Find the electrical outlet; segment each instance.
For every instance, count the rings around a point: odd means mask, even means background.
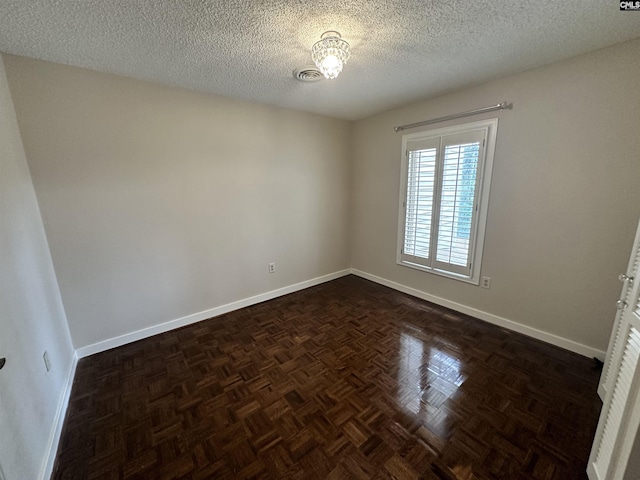
[[[269,273],[275,273],[275,262],[274,264],[273,262],[268,264],[268,269]]]
[[[481,287],[486,289],[490,289],[491,283],[491,278],[486,276],[481,278]]]
[[[43,356],[43,358],[47,372],[50,371],[51,367],[51,365],[48,353],[47,351],[44,351]]]

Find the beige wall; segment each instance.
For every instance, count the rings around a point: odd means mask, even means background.
[[[10,86],[74,342],[78,348],[349,267],[348,220],[348,197],[351,123],[330,118],[227,99],[19,57],[5,56]],[[268,274],[267,262],[276,262],[276,274]]]
[[[6,358],[6,363],[0,374],[0,476],[8,480],[45,478],[52,465],[53,457],[48,457],[52,444],[54,455],[57,439],[54,434],[59,412],[63,412],[67,381],[70,376],[74,352],[47,242],[16,119],[3,64],[0,57],[0,314],[0,357]],[[42,356],[45,350],[50,354],[51,370],[47,373]]]
[[[640,151],[638,86],[640,77],[640,39],[569,60],[365,119],[354,126],[353,207],[352,266],[368,273],[497,316],[600,350],[606,349],[620,288],[616,276],[625,270],[640,211]],[[490,290],[403,267],[395,263],[398,208],[401,133],[395,133],[392,127],[498,103],[504,100],[513,102],[513,110],[487,114],[473,119],[499,117],[499,123],[482,274],[493,278]],[[438,125],[461,123],[465,119]]]

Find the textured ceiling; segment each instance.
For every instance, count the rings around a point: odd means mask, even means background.
[[[640,12],[621,12],[617,1],[607,0],[351,0],[347,1],[313,0],[0,0],[0,51],[223,95],[354,120],[410,102],[640,37]],[[310,48],[325,30],[338,30],[352,46],[352,56],[338,80],[302,83],[292,78],[293,69],[311,64]]]

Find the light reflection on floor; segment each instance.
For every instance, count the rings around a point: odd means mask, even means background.
[[[431,415],[436,415],[442,405],[463,383],[465,378],[461,373],[461,363],[459,359],[449,353],[443,348],[438,348],[430,345],[420,338],[420,331],[411,327],[400,335],[400,360],[398,372],[398,391],[397,400],[400,406],[408,413],[424,416],[425,420]]]
[[[420,411],[421,407],[422,384],[421,379],[421,367],[423,362],[424,350],[424,345],[421,340],[407,333],[402,333],[400,339],[400,362],[398,374],[398,396],[397,400],[404,409],[411,413],[416,414]]]

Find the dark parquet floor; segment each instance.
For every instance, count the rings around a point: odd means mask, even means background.
[[[79,360],[54,472],[54,479],[345,479],[582,479],[601,405],[596,394],[599,372],[592,369],[591,360],[350,275],[315,287]]]

